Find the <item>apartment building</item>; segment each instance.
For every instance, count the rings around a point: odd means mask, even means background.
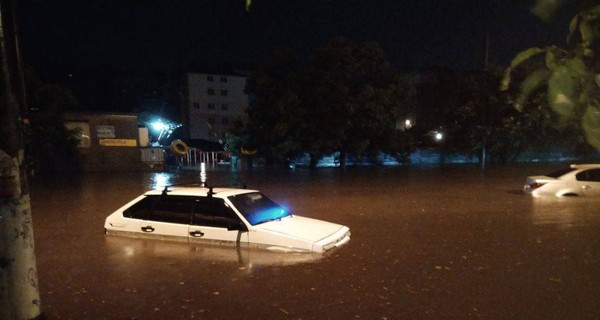
[[[248,95],[244,93],[247,77],[239,75],[235,75],[204,73],[186,73],[185,78],[184,103],[182,116],[186,133],[190,140],[201,139],[211,141],[223,140],[228,129],[235,120],[246,120],[246,110],[248,106]]]

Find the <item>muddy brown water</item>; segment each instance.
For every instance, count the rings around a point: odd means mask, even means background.
[[[305,169],[285,170],[256,170],[233,174],[226,168],[208,168],[205,177],[210,185],[242,181],[250,187],[259,189],[297,214],[339,223],[350,227],[353,237],[348,244],[325,255],[272,253],[266,251],[176,243],[103,235],[103,221],[108,214],[149,188],[166,183],[184,183],[200,179],[200,172],[87,174],[82,177],[37,177],[31,180],[32,204],[40,294],[44,316],[49,319],[469,319],[600,319],[600,198],[533,199],[519,193],[526,175],[543,173],[556,169],[560,164],[529,164],[506,167],[490,167],[483,173],[475,166],[321,169],[314,172]]]

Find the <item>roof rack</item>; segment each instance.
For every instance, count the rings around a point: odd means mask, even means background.
[[[213,190],[214,188],[239,187],[243,189],[244,189],[248,188],[246,184],[234,184],[224,185],[208,186],[203,183],[186,183],[182,184],[177,184],[165,185],[162,191],[162,195],[168,195],[166,194],[170,191],[169,189],[170,187],[187,186],[195,186],[197,185],[204,188],[208,188],[209,190],[207,194],[208,197],[212,197],[215,193]]]

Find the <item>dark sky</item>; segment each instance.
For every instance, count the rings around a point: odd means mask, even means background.
[[[565,20],[547,25],[537,19],[529,10],[536,1],[516,0],[397,0],[393,1],[361,0],[254,0],[250,12],[245,11],[245,1],[169,0],[105,0],[17,0],[18,18],[21,39],[21,50],[25,61],[40,71],[63,68],[110,68],[127,71],[180,70],[191,64],[211,65],[224,62],[239,65],[250,65],[269,57],[274,48],[289,48],[301,57],[307,57],[314,49],[322,46],[332,37],[341,36],[355,42],[374,41],[380,44],[395,70],[416,70],[434,66],[439,66],[457,70],[475,70],[483,67],[485,33],[490,35],[490,62],[505,65],[520,50],[533,45],[563,44],[566,37],[567,27]]]

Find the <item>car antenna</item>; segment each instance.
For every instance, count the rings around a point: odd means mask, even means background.
[[[168,191],[169,186],[167,185],[166,185],[163,190],[162,193],[162,195],[167,195],[167,193],[169,190]]]
[[[209,198],[213,198],[211,197],[215,194],[213,190],[214,187],[209,187],[209,191],[208,191],[207,195]]]

